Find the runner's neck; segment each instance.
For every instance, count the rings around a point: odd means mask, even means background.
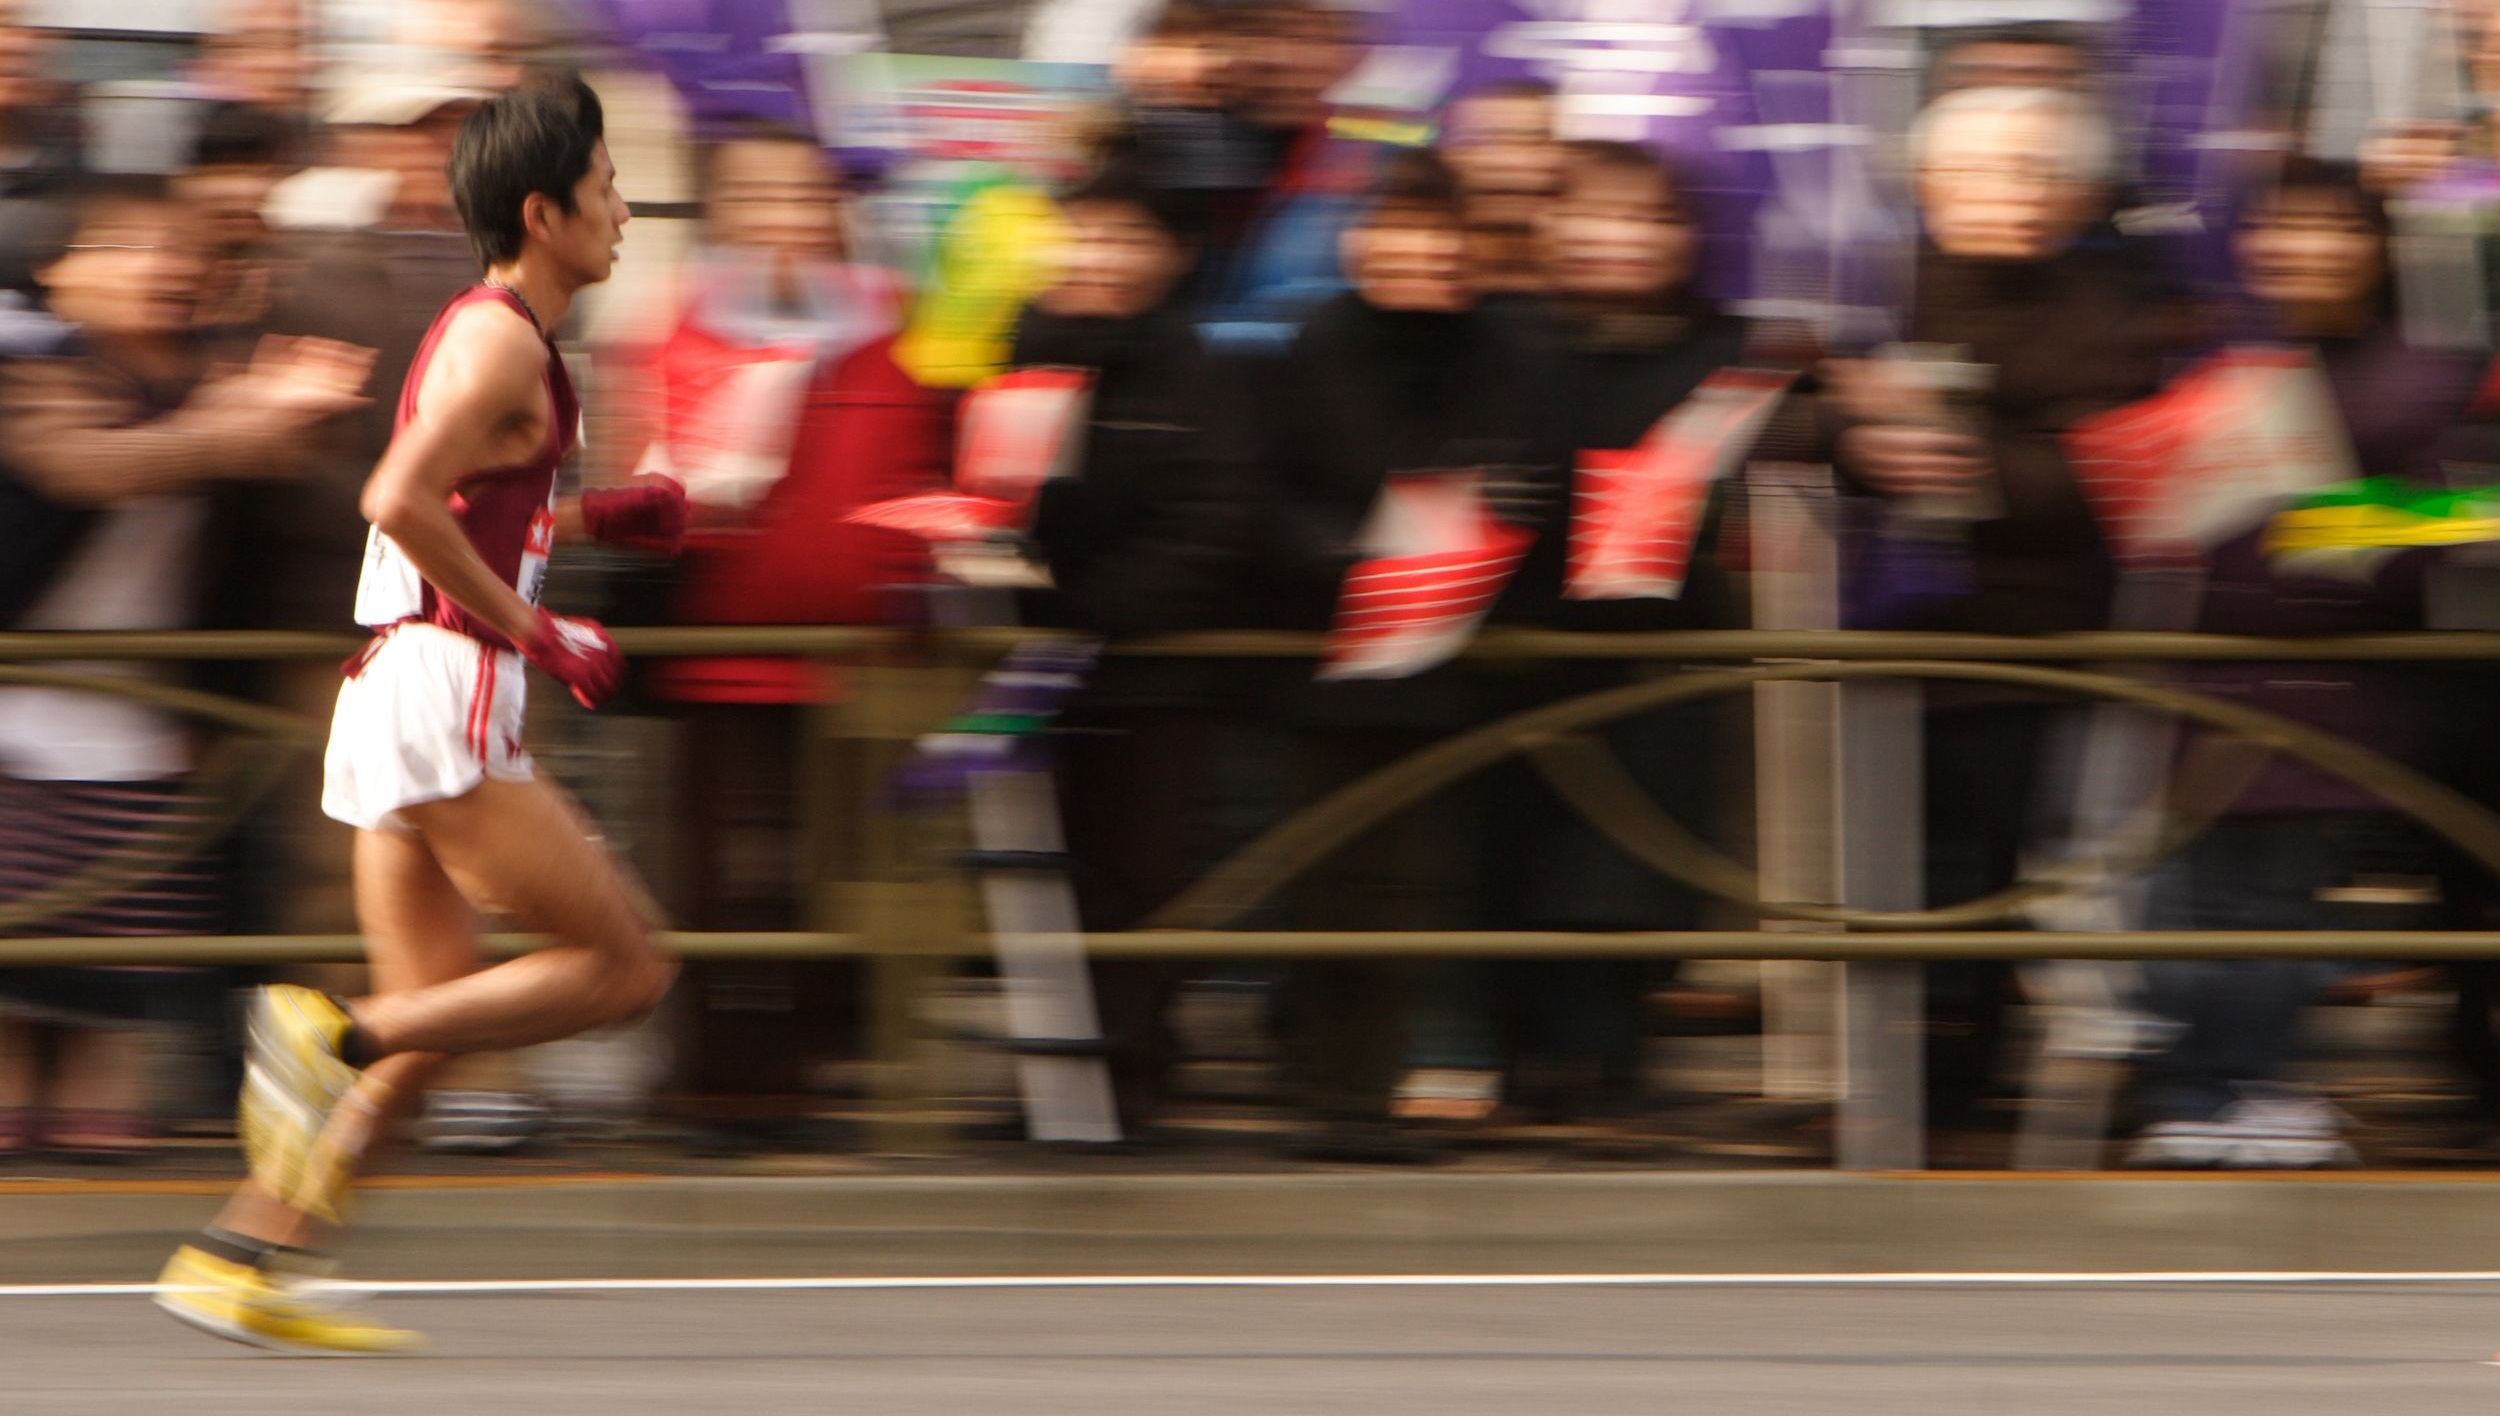
[[[555,329],[569,309],[576,287],[541,265],[527,253],[519,259],[490,268],[484,278],[486,283],[508,289],[519,296],[540,326],[542,334],[551,339]]]

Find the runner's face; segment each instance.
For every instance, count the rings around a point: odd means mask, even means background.
[[[584,285],[604,281],[612,273],[629,213],[625,202],[615,187],[615,170],[604,141],[594,147],[590,170],[574,185],[572,213],[564,212],[551,201],[545,203],[546,236],[553,253]]]

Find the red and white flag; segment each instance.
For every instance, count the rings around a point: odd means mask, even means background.
[[[654,370],[661,389],[660,427],[635,471],[666,474],[678,480],[693,503],[742,510],[756,506],[787,472],[808,385],[817,367],[811,351],[801,347],[743,347],[718,339],[689,322],[662,349]]]
[[[1711,374],[1687,399],[1661,418],[1639,445],[1629,450],[1589,450],[1579,453],[1565,595],[1574,599],[1679,598],[1713,485],[1734,471],[1759,435],[1794,375],[1772,371],[1729,369]]]
[[[844,517],[847,522],[905,532],[933,542],[956,542],[985,540],[1017,529],[1025,519],[1025,506],[1013,500],[949,491],[918,493],[873,503],[854,509]]]
[[[2085,419],[2062,437],[2070,463],[2116,556],[2130,563],[2202,564],[2206,551],[2260,524],[2284,499],[2359,475],[2330,387],[2306,351],[2239,347],[2207,358],[2151,398]]]
[[[1072,473],[1082,452],[1083,432],[1089,414],[1093,376],[1085,370],[1052,367],[1012,371],[989,380],[965,396],[960,412],[953,491],[922,493],[866,505],[846,515],[846,521],[908,532],[938,543],[967,543],[1011,536],[1030,522],[1032,504],[1043,482]]]
[[[1450,660],[1466,645],[1509,580],[1534,538],[1530,532],[1497,519],[1484,506],[1478,472],[1394,473],[1381,488],[1361,537],[1369,556],[1347,573],[1326,655],[1316,675],[1322,680],[1406,678]]]
[[[1073,368],[1041,367],[1011,371],[988,380],[966,395],[959,416],[954,483],[959,490],[1023,503],[1031,501],[1044,481],[1072,474],[1081,456],[1094,379],[1089,371]]]

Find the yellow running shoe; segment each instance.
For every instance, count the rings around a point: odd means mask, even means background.
[[[323,1301],[315,1291],[186,1245],[176,1251],[161,1275],[154,1303],[176,1319],[220,1338],[264,1349],[298,1355],[405,1355],[424,1348],[422,1334],[382,1324],[342,1305]]]
[[[271,1190],[274,1196],[317,1219],[336,1226],[347,1222],[351,1187],[384,1119],[394,1089],[367,1074],[359,1074],[357,1081],[338,1100],[325,1123],[306,1151],[293,1190]]]
[[[352,1020],[331,998],[316,991],[291,984],[261,988],[248,1022],[249,1054],[237,1125],[253,1177],[274,1196],[294,1202],[309,1189],[311,1154],[332,1110],[359,1074],[339,1056]]]

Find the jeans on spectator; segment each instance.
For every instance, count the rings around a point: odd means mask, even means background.
[[[2209,1120],[2239,1097],[2238,1084],[2277,1080],[2296,1051],[2300,1015],[2311,999],[2342,970],[2337,964],[2303,960],[2174,960],[2146,964],[2147,1006],[2186,1029],[2150,1066],[2149,1107],[2158,1121]],[[2372,814],[2342,814],[2238,818],[2219,821],[2156,872],[2150,905],[2150,926],[2157,929],[2319,929],[2336,927],[2335,907],[2317,899],[2319,889],[2346,882],[2356,853],[2380,820]]]
[[[1464,780],[1376,825],[1308,872],[1298,888],[1294,911],[1308,928],[1393,931],[1452,930],[1470,928],[1482,917],[1478,903],[1485,846],[1485,799],[1480,784]],[[1435,965],[1391,960],[1318,960],[1296,964],[1282,1005],[1284,1041],[1315,1109],[1332,1120],[1385,1118],[1398,1073],[1408,1057],[1407,1036],[1419,979],[1433,976]],[[1305,799],[1312,799],[1428,745],[1440,735],[1424,731],[1340,728],[1307,732],[1297,746]]]

